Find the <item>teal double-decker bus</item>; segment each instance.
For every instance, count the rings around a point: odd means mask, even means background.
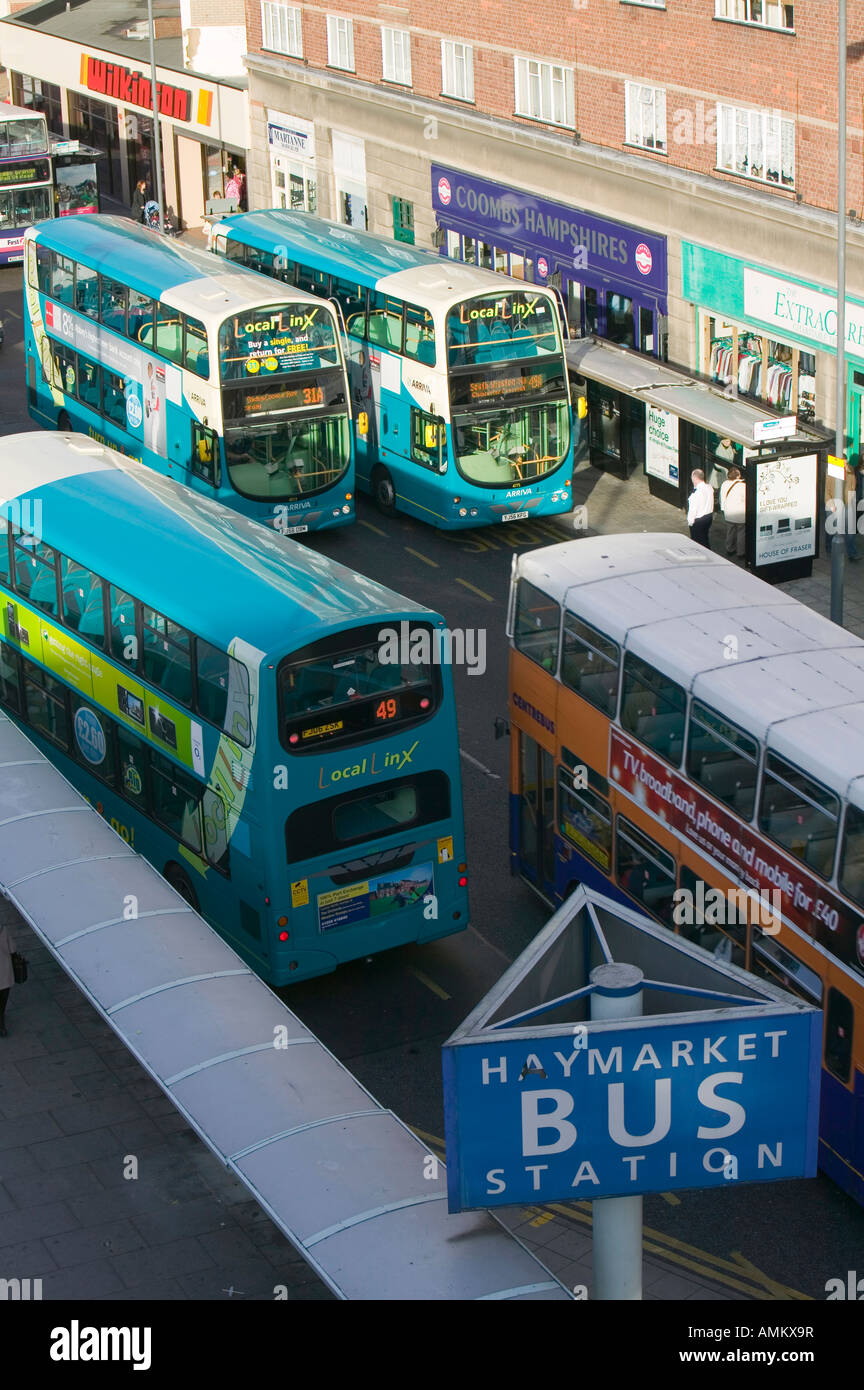
[[[299,290],[275,290],[247,270],[215,266],[212,257],[118,217],[86,214],[37,225],[25,235],[24,314],[29,415],[44,427],[83,431],[196,490],[288,535],[350,523],[354,516],[353,443],[349,392],[338,321],[333,306]]]
[[[330,971],[344,961],[463,930],[469,924],[458,739],[451,670],[433,659],[442,617],[82,435],[53,432],[7,436],[0,444],[0,704],[132,847],[144,855],[270,984],[280,985]]]
[[[267,274],[286,286],[316,294],[338,306],[354,404],[357,481],[387,515],[399,510],[442,529],[466,528],[571,511],[573,458],[570,391],[562,338],[563,317],[554,290],[468,265],[304,213],[279,209],[228,216],[213,226],[210,249],[230,262]]]

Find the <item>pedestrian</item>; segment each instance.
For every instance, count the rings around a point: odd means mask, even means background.
[[[706,483],[704,472],[698,468],[690,472],[694,491],[689,496],[687,518],[691,538],[700,544],[710,549],[709,533],[713,518],[714,504],[714,490]]]
[[[225,198],[237,204],[238,208],[242,208],[244,204],[244,198],[245,176],[235,164],[231,171],[231,176],[225,186]]]
[[[0,920],[0,1037],[6,1037],[5,1014],[10,990],[14,982],[14,974],[12,960],[14,946],[8,926]]]
[[[145,206],[150,199],[149,189],[146,180],[142,178],[138,182],[134,191],[132,201],[132,210],[136,220],[144,222],[144,210]]]
[[[726,481],[720,487],[720,507],[726,523],[725,549],[730,558],[733,554],[739,559],[745,559],[746,486],[738,466],[732,465],[728,470]]]

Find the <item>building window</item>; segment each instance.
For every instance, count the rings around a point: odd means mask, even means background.
[[[383,27],[382,32],[383,80],[407,86],[411,86],[411,43],[409,31]]]
[[[354,70],[353,22],[350,18],[329,15],[327,19],[328,51],[328,66],[350,71]]]
[[[449,41],[442,41],[442,94],[469,102],[474,102],[473,49],[470,45]]]
[[[715,0],[715,18],[779,29],[792,30],[794,26],[794,4],[779,3],[778,0]]]
[[[551,124],[572,127],[573,123],[574,97],[573,70],[531,59],[515,58],[515,90],[516,114]]]
[[[792,187],[795,181],[795,132],[793,120],[780,118],[779,113],[718,104],[718,152],[717,163],[719,169],[758,181]]]
[[[414,214],[413,205],[410,201],[393,196],[392,202],[393,212],[393,234],[395,240],[413,244],[415,240],[414,229]]]
[[[626,86],[626,143],[664,152],[667,147],[666,124],[666,95],[664,89],[628,82]]]
[[[300,8],[263,0],[262,5],[263,48],[298,58],[302,57],[302,32]]]

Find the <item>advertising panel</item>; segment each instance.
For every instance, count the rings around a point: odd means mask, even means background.
[[[788,561],[811,558],[816,554],[818,503],[818,459],[816,454],[764,460],[750,456],[750,466],[755,470],[756,488],[755,549],[754,561],[756,568]]]
[[[677,487],[679,482],[678,417],[672,413],[646,404],[645,473]]]
[[[412,906],[434,892],[432,863],[426,863],[402,868],[344,887],[319,894],[317,900],[319,931],[324,932],[370,919],[375,920],[385,918],[405,907]]]

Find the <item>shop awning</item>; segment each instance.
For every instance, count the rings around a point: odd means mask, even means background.
[[[754,448],[754,425],[778,418],[751,402],[726,396],[720,389],[643,355],[602,340],[588,338],[572,341],[565,346],[569,369],[579,375],[673,414],[713,433]],[[827,436],[815,430],[806,430],[800,426],[790,442],[815,445],[827,442]]]

